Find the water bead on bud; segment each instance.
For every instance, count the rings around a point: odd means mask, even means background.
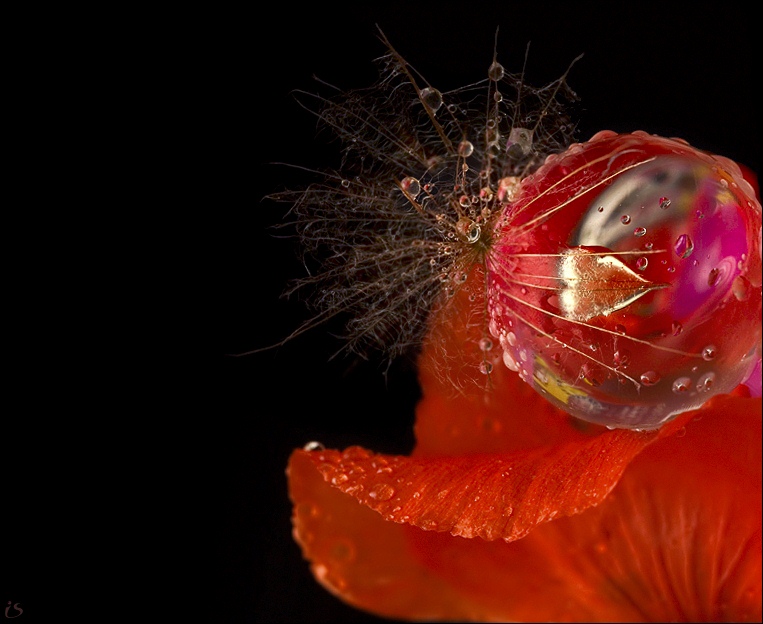
[[[496,226],[493,246],[486,257],[490,327],[504,351],[503,362],[513,370],[521,361],[522,377],[553,403],[580,419],[613,427],[646,429],[657,427],[683,411],[696,408],[714,394],[728,392],[745,380],[757,360],[761,336],[761,207],[737,166],[730,160],[702,152],[681,141],[640,133],[621,135],[601,131],[587,143],[573,146],[521,181]]]

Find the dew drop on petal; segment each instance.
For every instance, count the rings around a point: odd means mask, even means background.
[[[647,234],[647,229],[644,227],[639,227],[634,230],[634,235],[638,237],[642,237]]]
[[[686,392],[690,389],[692,381],[689,377],[680,377],[673,382],[672,391],[675,393],[681,393]]]
[[[628,214],[624,215],[620,218],[620,222],[624,225],[626,225],[630,223],[631,222],[631,218]]]
[[[303,450],[308,451],[322,451],[326,448],[321,442],[317,441],[310,441],[303,446]]]
[[[708,345],[703,348],[702,353],[702,358],[706,361],[710,361],[714,360],[717,354],[717,348],[713,345]]]
[[[368,494],[372,499],[380,501],[386,501],[391,499],[395,494],[395,489],[390,485],[386,483],[376,483],[371,489]]]
[[[699,378],[697,383],[696,388],[698,392],[703,393],[710,391],[714,383],[716,376],[714,372],[707,372]]]
[[[682,234],[675,240],[673,248],[676,254],[681,258],[688,258],[692,253],[694,249],[694,244],[690,236],[686,234]]]
[[[647,386],[652,386],[656,384],[660,381],[660,375],[655,371],[651,370],[641,374],[640,379],[641,383]]]

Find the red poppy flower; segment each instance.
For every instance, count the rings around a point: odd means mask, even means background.
[[[511,349],[507,366],[490,366],[489,388],[470,374],[469,366],[485,355],[484,329],[470,320],[476,284],[485,284],[485,266],[475,265],[463,287],[437,314],[419,360],[423,398],[417,409],[416,446],[410,457],[376,454],[359,447],[294,451],[288,466],[290,496],[294,505],[294,535],[320,584],[350,604],[385,617],[415,620],[534,621],[761,621],[761,401],[743,385],[653,429],[610,428],[571,417],[538,393],[514,371]],[[553,175],[539,185],[528,184],[536,196],[555,184]],[[532,316],[512,316],[535,328]]]

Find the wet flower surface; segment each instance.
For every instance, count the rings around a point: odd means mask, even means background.
[[[615,430],[581,424],[550,405],[508,369],[496,369],[492,394],[467,384],[454,397],[452,381],[431,367],[440,350],[429,344],[421,359],[424,397],[417,411],[417,446],[411,457],[377,455],[365,449],[295,451],[288,467],[290,494],[294,504],[294,535],[319,582],[350,604],[386,617],[417,620],[530,621],[755,621],[761,618],[761,400],[744,392],[716,397],[700,409],[683,415],[654,432]]]
[[[416,446],[411,456],[389,456],[356,446],[340,450],[307,447],[294,452],[287,466],[295,536],[318,582],[347,603],[382,616],[406,620],[465,621],[761,621],[761,399],[743,385],[651,430],[613,429],[574,418],[544,398],[509,366],[491,366],[489,375],[473,375],[496,345],[485,339],[483,326],[473,321],[475,296],[486,279],[481,266],[474,266],[462,288],[436,315],[419,361],[423,398],[417,409]],[[748,307],[759,325],[760,305]]]

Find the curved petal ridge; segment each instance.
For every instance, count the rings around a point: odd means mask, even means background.
[[[351,447],[346,450],[296,451],[310,459],[325,481],[381,514],[386,520],[414,525],[422,529],[449,533],[462,537],[512,541],[523,537],[537,524],[559,517],[577,514],[603,500],[617,482],[628,464],[643,448],[658,437],[658,432],[639,432],[615,430],[584,441],[510,454],[474,454],[458,456],[405,457],[374,454],[359,447]]]

